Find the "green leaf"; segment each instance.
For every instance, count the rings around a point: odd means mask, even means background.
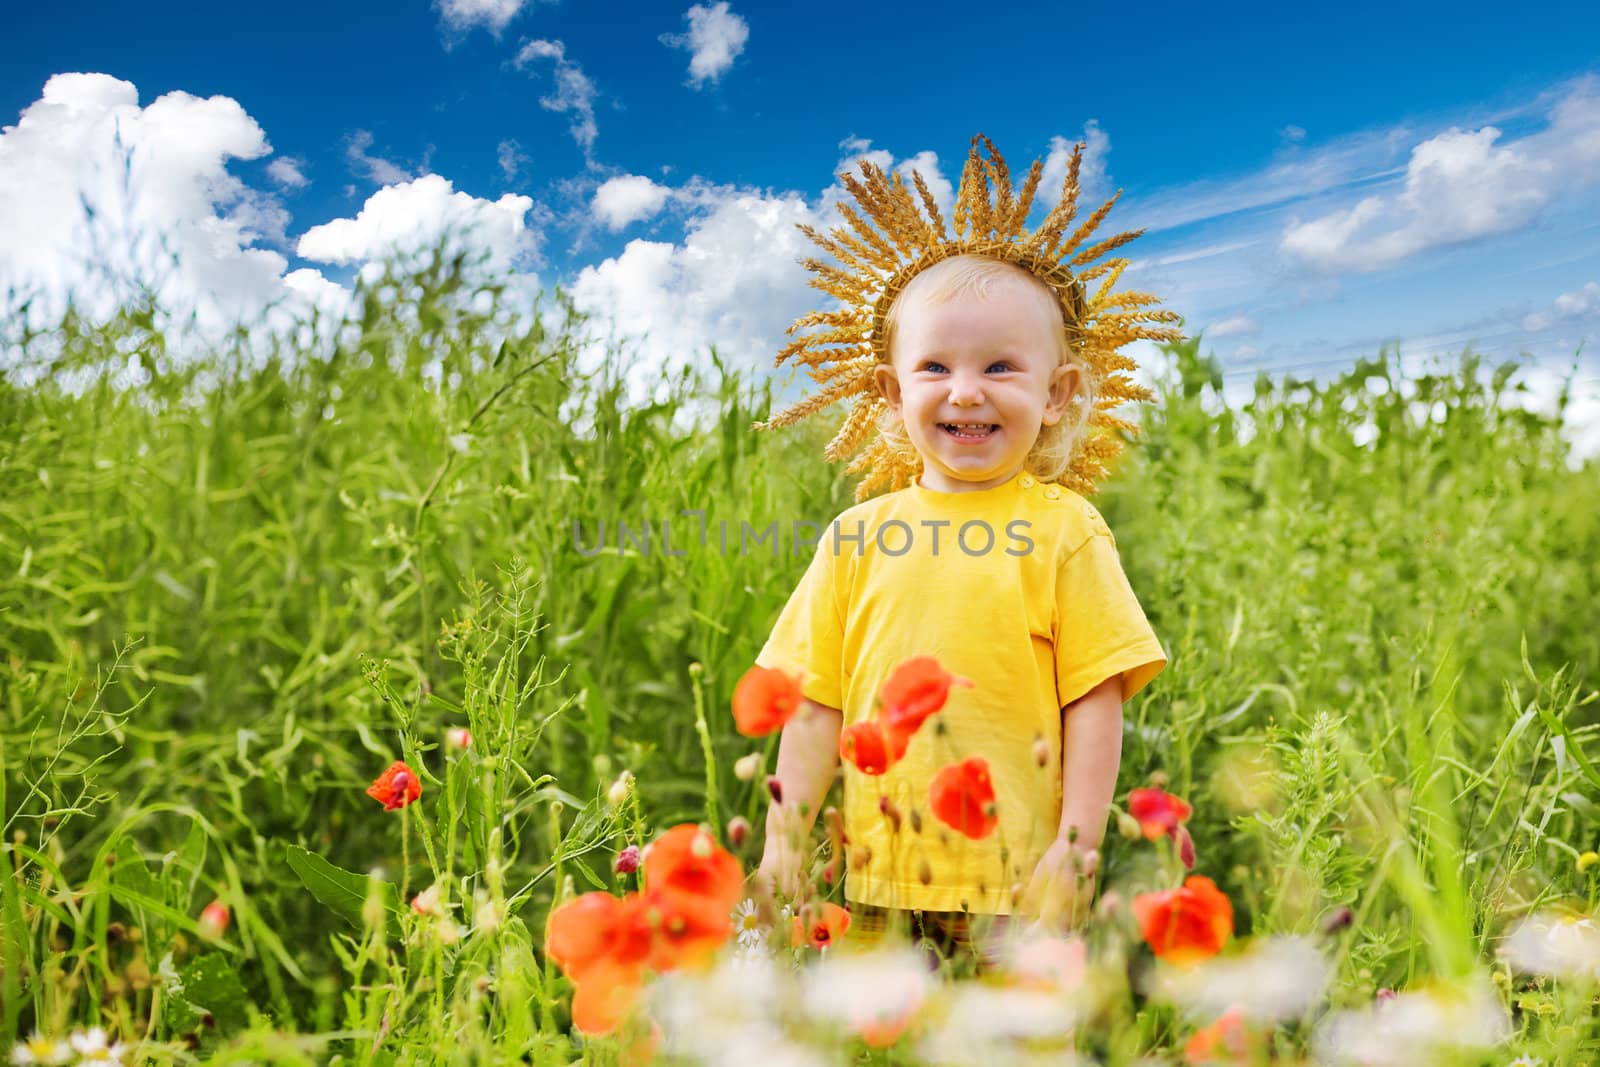
[[[340,868],[318,855],[296,845],[288,845],[286,849],[286,861],[317,899],[356,925],[363,925],[362,913],[372,881],[368,876]],[[401,914],[398,890],[392,883],[379,881],[378,885],[385,909],[397,917]]]

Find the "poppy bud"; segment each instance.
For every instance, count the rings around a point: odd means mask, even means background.
[[[1138,820],[1125,813],[1117,813],[1117,826],[1119,834],[1126,839],[1134,840],[1142,837],[1142,831]]]
[[[1178,841],[1179,858],[1186,870],[1191,870],[1195,867],[1196,858],[1194,842],[1187,828],[1180,826],[1176,830]]]
[[[769,775],[766,781],[768,791],[774,803],[778,804],[782,804],[783,800],[783,793],[782,784],[776,775]]]
[[[1340,906],[1334,910],[1324,922],[1321,928],[1323,934],[1329,936],[1337,933],[1351,926],[1354,918],[1352,910],[1347,906]]]
[[[613,783],[608,790],[607,797],[610,804],[614,807],[619,807],[626,802],[632,789],[635,778],[632,772],[628,770],[624,770]]]
[[[464,727],[455,727],[447,730],[445,735],[447,747],[455,751],[462,751],[470,748],[472,737],[470,730]]]
[[[734,765],[734,776],[741,781],[751,781],[759,771],[762,761],[762,754],[753,752],[737,760]]]
[[[638,845],[629,845],[617,853],[613,867],[616,874],[623,875],[631,874],[638,870],[641,862],[641,854]]]
[[[749,822],[743,816],[736,816],[727,823],[726,834],[731,845],[736,848],[741,847],[747,839],[751,829]]]
[[[714,844],[709,834],[703,831],[695,835],[690,847],[690,852],[695,858],[703,860],[710,859],[713,853]]]
[[[1165,771],[1157,770],[1151,773],[1149,777],[1150,788],[1164,790],[1169,780],[1169,778]]]
[[[201,936],[213,940],[221,937],[229,925],[230,917],[229,908],[219,900],[214,900],[203,909],[198,923]]]

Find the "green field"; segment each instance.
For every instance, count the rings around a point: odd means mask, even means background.
[[[78,384],[0,382],[0,796],[10,876],[0,881],[0,1047],[103,1027],[131,1063],[612,1063],[627,1042],[579,1039],[569,1027],[570,984],[544,956],[544,918],[560,897],[624,884],[612,856],[680,822],[763,821],[763,780],[734,777],[736,759],[777,749],[734,733],[729,699],[808,558],[785,536],[739,549],[741,527],[828,520],[850,502],[851,482],[819,459],[829,426],[769,437],[749,430],[775,403],[759,374],[725,368],[662,380],[651,406],[624,405],[625,348],[593,377],[578,374],[577,319],[493,341],[489,317],[460,311],[443,270],[413,299],[367,291],[363,315],[324,345],[267,344],[256,334],[198,360],[178,360],[175,326],[146,311],[12,339],[28,358],[78,373]],[[1192,805],[1198,867],[1232,899],[1239,942],[1306,936],[1332,969],[1323,995],[1253,1032],[1244,1062],[1306,1062],[1343,1020],[1377,1031],[1406,1011],[1466,1043],[1420,1053],[1393,1037],[1401,1062],[1600,1063],[1600,958],[1508,959],[1500,951],[1518,920],[1560,909],[1595,914],[1600,840],[1600,471],[1568,464],[1560,417],[1517,409],[1518,370],[1460,364],[1410,379],[1381,354],[1324,383],[1261,378],[1249,404],[1226,406],[1218,367],[1191,342],[1168,348],[1157,399],[1099,506],[1115,531],[1126,570],[1172,662],[1129,707],[1119,800],[1157,772]],[[1202,1023],[1149,987],[1156,965],[1114,905],[1089,930],[1093,988],[1066,1044],[1093,1063],[1175,1062]],[[793,995],[778,1016],[728,1021],[727,997],[706,1006],[706,1023],[768,1035],[776,1060],[922,1063],[957,994],[946,988],[901,1041],[877,1051],[815,1021]],[[1170,855],[1110,833],[1102,883],[1121,898],[1177,883]],[[395,759],[420,771],[422,800],[388,813],[364,790]],[[1456,995],[1505,1029],[1477,1044],[1443,1005]],[[1063,1062],[1060,1043],[1010,1036],[1017,1062]],[[451,918],[420,916],[405,903],[436,883]],[[231,911],[225,928],[201,928],[201,910],[219,900]],[[652,529],[649,547],[616,537],[616,522]],[[606,794],[625,770],[637,784],[618,806]],[[133,366],[143,381],[124,389],[104,371]],[[470,728],[470,749],[446,748],[453,727]],[[753,868],[759,830],[739,854]]]

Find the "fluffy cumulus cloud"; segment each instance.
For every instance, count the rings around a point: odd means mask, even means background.
[[[570,114],[570,127],[573,138],[588,156],[598,133],[594,111],[595,85],[578,64],[567,57],[564,43],[558,40],[532,40],[522,47],[514,61],[518,67],[541,66],[547,62],[553,66],[554,92],[539,99],[541,107],[554,112]]]
[[[249,317],[283,290],[280,280],[287,263],[284,254],[263,244],[281,240],[288,216],[274,196],[248,186],[228,171],[229,161],[261,159],[272,151],[263,130],[232,98],[171,92],[141,107],[135,85],[104,74],[66,73],[49,78],[39,99],[23,110],[16,125],[0,129],[0,292],[12,287],[38,296],[34,311],[48,318],[56,316],[70,295],[89,314],[102,314],[138,288],[149,288],[168,306],[193,307],[207,322]]]
[[[0,292],[31,300],[30,312],[40,327],[57,323],[69,299],[88,316],[100,318],[144,291],[153,295],[171,323],[193,321],[201,345],[237,324],[285,329],[313,310],[336,317],[351,309],[351,291],[312,266],[289,271],[289,247],[307,260],[377,272],[380,260],[435,247],[467,251],[478,270],[508,278],[520,293],[536,288],[537,239],[529,224],[533,201],[511,194],[494,201],[469,196],[434,174],[373,192],[356,216],[315,226],[293,243],[288,236],[290,217],[275,193],[251,187],[229,171],[229,162],[267,158],[272,152],[262,128],[233,99],[171,92],[141,107],[135,85],[103,74],[63,74],[52,77],[15,125],[0,129]],[[306,184],[300,160],[280,156],[266,166],[266,180],[282,190]],[[179,350],[188,342],[171,337]]]
[[[366,264],[368,270],[377,270],[384,259],[397,258],[403,261],[441,246],[450,254],[462,252],[480,260],[481,269],[497,274],[532,261],[538,252],[534,234],[527,227],[527,217],[534,204],[529,197],[509,193],[492,202],[453,189],[452,182],[438,175],[428,175],[402,184],[385,187],[371,195],[354,218],[342,218],[313,227],[300,238],[296,250],[301,257],[316,262],[339,265]]]
[[[1250,335],[1259,332],[1260,326],[1256,320],[1247,315],[1235,315],[1223,319],[1210,325],[1206,330],[1206,336],[1210,339],[1218,339],[1224,337],[1238,335]]]
[[[631,223],[652,217],[663,208],[672,191],[642,175],[624,175],[607,180],[596,190],[592,202],[593,213],[600,222],[613,232],[620,231]]]
[[[684,14],[690,28],[684,34],[664,34],[659,38],[664,45],[690,51],[689,84],[696,88],[718,81],[743,51],[749,36],[749,27],[745,20],[732,12],[726,0],[710,6],[694,5]]]
[[[1502,130],[1490,124],[1470,131],[1454,127],[1414,146],[1398,193],[1366,196],[1354,204],[1305,221],[1293,220],[1282,234],[1280,249],[1287,258],[1315,271],[1329,273],[1372,271],[1387,268],[1427,250],[1513,231],[1525,225],[1554,199],[1600,179],[1600,91],[1588,81],[1558,101],[1549,114],[1546,129],[1505,143]]]

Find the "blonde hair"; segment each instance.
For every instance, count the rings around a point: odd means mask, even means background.
[[[1080,384],[1061,419],[1051,426],[1041,426],[1039,436],[1024,461],[1024,469],[1042,481],[1055,482],[1068,468],[1077,449],[1088,434],[1090,420],[1101,390],[1093,366],[1074,349],[1055,291],[1037,276],[1022,267],[991,257],[970,253],[944,259],[916,275],[898,295],[884,316],[883,350],[892,354],[900,320],[908,303],[938,304],[969,295],[986,300],[997,279],[1024,278],[1050,312],[1059,365],[1080,368]],[[902,419],[892,411],[885,411],[878,418],[878,431],[889,447],[904,458],[920,458],[909,440]]]

